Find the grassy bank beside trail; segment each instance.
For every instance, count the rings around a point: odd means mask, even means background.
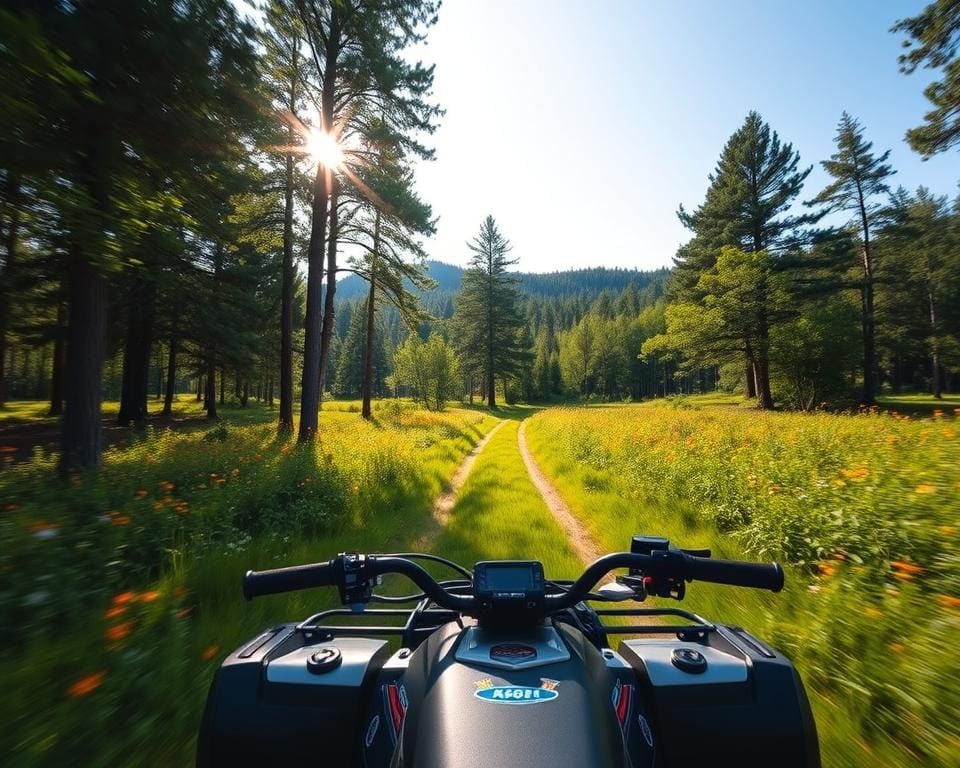
[[[717,557],[787,560],[788,587],[781,595],[701,584],[690,585],[685,606],[721,622],[742,624],[792,657],[810,690],[826,765],[957,766],[960,753],[960,651],[952,638],[960,628],[960,444],[956,422],[941,418],[920,421],[868,414],[858,416],[763,414],[732,408],[643,407],[550,409],[532,418],[526,430],[530,449],[604,550],[625,550],[633,533],[662,534],[681,546],[710,546]]]
[[[389,404],[375,413],[376,423],[366,423],[353,413],[326,411],[321,415],[321,440],[312,447],[277,438],[273,425],[219,425],[193,432],[151,431],[131,446],[107,450],[101,473],[60,483],[54,479],[52,459],[7,466],[0,474],[0,620],[5,630],[0,670],[7,691],[0,704],[0,750],[5,765],[181,765],[193,762],[193,744],[210,677],[224,655],[267,625],[303,617],[336,601],[335,594],[313,591],[243,602],[239,578],[244,571],[329,558],[339,551],[406,550],[429,524],[431,502],[472,445],[496,423],[496,418],[463,409],[437,415]]]

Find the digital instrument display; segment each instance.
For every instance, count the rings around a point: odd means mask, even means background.
[[[501,603],[521,604],[525,606],[539,604],[544,599],[544,577],[542,564],[536,561],[486,561],[475,564],[474,573],[474,592],[479,599],[496,604]]]

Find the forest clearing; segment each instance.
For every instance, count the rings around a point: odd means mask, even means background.
[[[16,767],[300,763],[459,768],[513,760],[530,768],[732,764],[789,768],[859,765],[960,767],[960,311],[960,1],[916,0],[810,4],[540,0],[15,0],[0,7],[0,617],[7,641],[0,650],[0,763]],[[487,706],[561,701],[508,719]]]
[[[720,621],[746,625],[793,658],[810,686],[826,764],[952,765],[956,753],[958,694],[938,681],[960,674],[960,654],[936,641],[959,625],[960,442],[955,419],[945,415],[920,419],[867,413],[856,416],[757,414],[706,396],[666,404],[482,411],[456,409],[438,415],[393,401],[376,402],[374,423],[360,421],[351,403],[335,403],[321,415],[325,439],[315,448],[277,439],[269,425],[225,423],[203,431],[153,433],[134,445],[108,450],[102,475],[77,481],[69,504],[47,482],[44,460],[9,465],[0,475],[2,572],[17,573],[21,592],[3,592],[3,625],[16,628],[0,665],[19,696],[7,698],[3,751],[19,764],[81,757],[88,764],[189,763],[204,694],[218,660],[261,627],[333,604],[334,594],[316,591],[243,603],[238,578],[247,569],[314,561],[353,547],[369,551],[423,548],[467,565],[482,559],[535,557],[555,578],[576,575],[582,562],[528,475],[517,438],[522,419],[532,457],[590,538],[602,552],[622,550],[636,532],[661,534],[685,546],[710,546],[718,556],[789,562],[786,592],[775,595],[693,584],[684,606]],[[497,428],[448,503],[445,523],[438,525],[433,507],[473,445]]]

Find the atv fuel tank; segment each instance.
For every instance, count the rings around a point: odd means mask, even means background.
[[[487,768],[505,765],[527,768],[557,768],[561,766],[592,766],[596,768],[625,768],[631,764],[626,757],[623,735],[610,700],[616,681],[599,652],[578,634],[555,633],[562,648],[559,661],[514,669],[471,661],[463,642],[472,636],[452,625],[433,634],[411,657],[403,680],[409,705],[402,728],[399,753],[393,765],[408,768]],[[474,652],[478,646],[522,647],[530,639],[505,632],[498,637],[485,630],[479,643],[476,634],[472,639]]]

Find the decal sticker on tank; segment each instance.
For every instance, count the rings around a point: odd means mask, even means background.
[[[376,714],[370,722],[365,737],[365,745],[368,749],[372,745],[379,727],[380,721],[380,717]]]
[[[485,678],[475,682],[477,689],[473,695],[481,700],[510,705],[543,703],[554,700],[560,695],[556,688],[560,681],[541,678],[541,687],[505,685],[494,685],[490,678]]]
[[[652,731],[646,719],[642,714],[638,714],[638,722],[641,728],[641,731],[648,746],[653,747],[653,743],[654,743]]]

